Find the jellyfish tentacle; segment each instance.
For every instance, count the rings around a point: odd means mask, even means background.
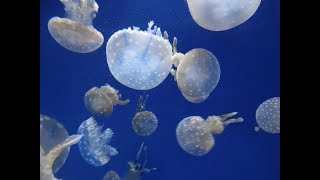
[[[131,101],[128,99],[124,100],[124,101],[119,99],[117,103],[117,104],[121,105],[125,105],[129,103]]]
[[[242,122],[244,121],[244,119],[240,117],[240,118],[229,119],[229,120],[224,121],[224,126],[227,126],[228,124]]]
[[[137,162],[139,158],[143,147],[144,146],[144,142],[142,142],[138,152],[136,156],[136,160]]]
[[[233,112],[231,113],[220,115],[221,120],[224,121],[228,118],[233,116],[237,114],[239,112]]]
[[[168,40],[169,36],[167,32],[168,31],[164,31],[163,36],[163,38]]]

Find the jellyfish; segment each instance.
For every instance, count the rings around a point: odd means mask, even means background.
[[[56,120],[50,117],[40,114],[40,145],[41,145],[43,149],[45,154],[49,153],[49,151],[69,137],[69,135],[67,131],[63,125]],[[59,155],[55,160],[53,164],[52,169],[53,173],[56,173],[62,167],[66,160],[68,156],[70,148],[66,147]]]
[[[122,96],[122,95],[118,93],[120,92],[107,84],[108,85],[102,86],[99,89],[98,87],[94,87],[87,91],[84,98],[85,105],[87,109],[93,116],[100,117],[106,117],[112,114],[113,110],[113,106],[120,105],[125,105],[129,103],[130,102],[129,98],[124,101],[120,100]]]
[[[174,38],[173,45],[173,52],[172,61],[174,65],[177,69],[171,69],[171,73],[174,77],[175,81],[177,81],[178,86],[182,94],[187,101],[194,103],[200,103],[204,101],[209,97],[210,93],[214,90],[218,83],[220,78],[220,66],[218,61],[216,57],[209,51],[205,49],[199,48],[193,49],[185,54],[177,53],[177,40],[178,39]]]
[[[111,170],[107,172],[104,177],[103,180],[120,180],[120,177],[119,176],[115,171]]]
[[[156,129],[158,125],[158,121],[157,118],[153,112],[149,111],[145,111],[145,104],[148,97],[145,90],[144,96],[140,96],[139,102],[138,100],[137,112],[132,121],[132,127],[133,129],[138,135],[143,136],[148,136],[152,134]]]
[[[109,39],[106,46],[106,56],[109,69],[114,78],[122,84],[130,88],[138,90],[148,90],[154,88],[160,84],[168,75],[172,66],[171,58],[172,54],[172,47],[168,39],[168,35],[166,30],[162,36],[161,29],[156,26],[153,27],[154,21],[149,21],[147,31],[141,31],[140,28],[136,27],[120,30],[114,33]]]
[[[259,6],[262,0],[187,0],[188,7],[192,17],[197,24],[205,29],[212,31],[222,31],[230,29],[239,25],[246,21],[255,13]]]
[[[259,127],[255,128],[256,129],[260,129],[260,128],[266,132],[271,133],[280,133],[280,97],[274,97],[265,101],[257,108],[256,115],[256,120],[258,124]]]
[[[76,144],[82,137],[82,135],[80,135],[76,134],[68,137],[62,142],[58,144],[54,147],[47,153],[46,154],[42,146],[40,144],[40,180],[57,180],[54,175],[53,172],[52,168],[54,163],[59,155],[65,150],[70,148],[70,146]]]
[[[104,39],[103,35],[92,26],[92,22],[95,17],[99,7],[95,0],[59,0],[65,5],[66,18],[62,18],[56,17],[51,18],[48,23],[48,28],[51,35],[60,45],[69,50],[74,52],[81,53],[88,53],[94,51],[100,47],[103,43]]]
[[[244,118],[228,119],[228,118],[233,116],[237,114],[237,112],[233,112],[228,114],[224,114],[220,116],[210,116],[205,120],[199,116],[190,116],[181,120],[176,129],[176,136],[178,143],[183,150],[192,155],[197,156],[201,156],[207,154],[213,147],[215,143],[215,140],[212,134],[221,134],[224,130],[224,129],[228,124],[242,122]]]
[[[78,134],[82,134],[83,138],[80,140],[78,144],[80,152],[84,160],[91,165],[96,166],[101,166],[109,162],[110,158],[110,156],[114,156],[118,154],[118,152],[115,148],[110,146],[109,144],[111,139],[113,135],[113,131],[109,128],[102,132],[102,126],[99,126],[93,117],[91,117],[83,122],[79,127],[78,130]]]

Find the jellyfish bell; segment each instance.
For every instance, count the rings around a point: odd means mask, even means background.
[[[120,178],[117,172],[113,171],[114,170],[109,170],[105,175],[103,179],[104,180],[120,180]]]
[[[153,112],[149,111],[141,111],[143,112],[138,112],[134,117],[132,121],[132,126],[134,130],[138,135],[143,136],[148,136],[152,134],[156,130],[158,125],[158,121],[157,118]]]
[[[249,19],[257,10],[262,0],[187,0],[188,7],[192,17],[197,24],[205,29],[212,31],[222,31],[230,29],[235,27],[243,23]]]
[[[100,47],[103,43],[104,39],[103,35],[92,26],[92,21],[96,16],[99,7],[95,0],[59,0],[64,4],[66,13],[66,18],[62,18],[56,17],[51,18],[48,23],[48,28],[51,35],[60,45],[69,50],[74,52],[81,53],[88,53],[94,51]]]
[[[280,97],[274,97],[265,101],[257,108],[256,115],[256,120],[259,127],[261,129],[266,132],[275,134],[276,133],[280,133]]]
[[[172,52],[172,47],[168,39],[166,31],[163,36],[160,29],[156,26],[152,29],[154,22],[150,20],[147,31],[143,31],[136,27],[120,30],[114,33],[109,39],[106,46],[106,56],[109,69],[114,78],[122,84],[130,88],[138,90],[149,90],[159,85],[166,78],[170,71],[172,64],[171,60]]]

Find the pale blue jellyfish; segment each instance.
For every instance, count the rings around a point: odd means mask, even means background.
[[[280,97],[273,97],[275,98],[271,98],[265,101],[257,108],[256,115],[256,120],[258,124],[258,126],[266,132],[271,133],[280,133]],[[260,129],[257,127],[255,127],[255,130],[257,131]]]
[[[74,52],[81,53],[88,53],[93,51],[99,48],[103,43],[104,39],[103,35],[92,26],[92,21],[96,16],[99,7],[95,0],[59,0],[64,4],[65,8],[66,18],[62,18],[56,17],[51,18],[48,23],[48,28],[51,35],[60,45],[69,50]]]
[[[109,144],[111,139],[113,135],[113,131],[109,128],[108,128],[104,131],[102,131],[103,126],[99,126],[93,117],[92,117],[85,121],[79,126],[78,133],[79,134],[83,135],[82,139],[80,140],[78,144],[80,152],[84,160],[91,165],[96,166],[101,166],[109,162],[110,158],[110,156],[114,156],[118,154],[118,152],[115,148],[110,146]]]
[[[246,21],[255,13],[259,6],[262,0],[187,0],[189,10],[195,22],[200,26],[208,30],[215,31],[222,31],[230,29],[239,25]]]
[[[201,156],[208,153],[213,147],[215,143],[214,136],[213,138],[212,134],[221,134],[224,130],[225,126],[231,123],[243,122],[243,118],[231,119],[227,119],[237,114],[237,111],[232,113],[226,114],[219,116],[210,116],[205,120],[199,116],[190,116],[181,120],[176,129],[176,136],[178,143],[183,150],[192,155],[197,156]]]
[[[138,90],[149,90],[159,85],[168,75],[172,66],[171,58],[172,54],[172,47],[168,39],[168,35],[165,31],[163,36],[160,29],[156,26],[152,29],[154,22],[150,20],[147,31],[143,31],[136,27],[120,30],[114,33],[109,39],[106,46],[106,56],[109,69],[114,78],[122,84],[130,88]]]
[[[114,171],[113,170],[109,170],[105,175],[103,179],[104,180],[120,180],[120,178],[118,174]]]

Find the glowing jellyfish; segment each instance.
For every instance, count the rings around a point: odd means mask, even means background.
[[[200,156],[206,154],[211,150],[215,143],[214,136],[213,138],[212,134],[221,134],[226,126],[231,123],[243,122],[243,118],[231,119],[226,119],[237,114],[237,112],[232,113],[226,114],[219,116],[210,116],[205,120],[199,116],[190,116],[182,120],[178,125],[176,129],[176,135],[178,143],[183,150],[192,155],[196,156]]]
[[[246,21],[255,13],[259,6],[262,0],[187,0],[189,10],[195,22],[200,26],[208,30],[215,31],[222,31],[230,29],[239,25]]]
[[[70,148],[70,146],[76,144],[82,137],[82,135],[72,135],[67,138],[62,142],[59,144],[58,144],[49,151],[49,153],[45,153],[45,152],[42,146],[40,144],[40,180],[57,180],[54,175],[52,169],[53,164],[56,160],[59,155],[65,150]]]
[[[41,145],[43,149],[45,154],[49,153],[49,151],[69,137],[69,135],[67,131],[63,125],[56,120],[47,116],[43,115],[40,114],[40,145]],[[53,173],[55,173],[62,167],[66,160],[68,156],[69,152],[69,148],[65,148],[61,153],[55,160],[52,167]]]
[[[174,54],[172,58],[174,66],[178,69],[175,70],[172,68],[171,73],[174,77],[183,96],[189,101],[193,103],[200,103],[207,99],[212,91],[214,90],[218,83],[220,78],[220,66],[218,61],[216,57],[209,51],[205,49],[199,48],[191,50],[187,53],[185,55],[181,53],[177,53],[176,48],[177,44],[177,40],[175,37],[173,43],[173,48]]]
[[[86,53],[91,52],[99,48],[103,43],[104,39],[103,35],[92,26],[92,21],[96,16],[99,7],[95,0],[59,0],[65,5],[66,18],[62,18],[56,17],[51,18],[48,23],[48,28],[51,35],[60,45],[69,50],[74,52],[81,53]]]
[[[122,95],[118,93],[120,92],[107,84],[108,85],[102,86],[99,89],[98,87],[94,87],[88,91],[86,93],[84,99],[85,105],[88,111],[94,116],[101,117],[105,117],[110,115],[113,111],[113,106],[120,105],[125,105],[129,103],[130,102],[129,98],[124,101],[123,101],[119,99],[123,96]]]
[[[111,170],[107,172],[104,177],[103,180],[120,180],[120,177],[119,176],[115,171]]]
[[[157,118],[153,112],[149,111],[145,111],[145,104],[148,97],[148,96],[145,92],[143,96],[140,96],[137,107],[137,112],[132,121],[132,125],[133,129],[138,135],[143,136],[148,136],[152,134],[156,129],[158,125],[158,121]]]
[[[271,98],[263,102],[258,108],[256,112],[256,120],[258,124],[259,127],[266,132],[271,133],[280,133],[280,97],[273,97],[275,98]]]
[[[84,160],[91,165],[97,166],[101,166],[105,164],[110,161],[110,156],[114,156],[118,154],[118,152],[115,148],[110,146],[109,144],[111,139],[113,135],[113,131],[109,128],[102,132],[102,126],[99,126],[93,117],[91,117],[80,125],[78,130],[78,134],[82,134],[83,138],[80,140],[78,144],[80,152]]]
[[[168,75],[172,66],[171,58],[172,54],[172,47],[168,39],[168,35],[165,31],[163,36],[160,29],[155,26],[151,29],[155,22],[149,21],[147,31],[142,31],[137,27],[125,29],[115,32],[109,39],[106,46],[107,63],[111,73],[117,81],[126,86],[138,90],[149,90],[159,85]]]

